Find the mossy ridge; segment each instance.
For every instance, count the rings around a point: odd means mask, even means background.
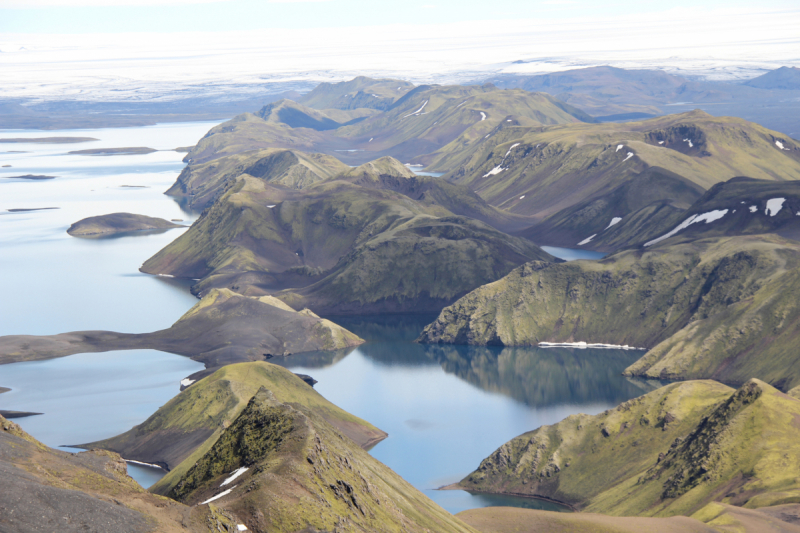
[[[452,182],[469,186],[491,204],[515,213],[544,218],[582,202],[601,197],[626,181],[635,180],[650,168],[659,168],[679,176],[704,189],[737,176],[776,181],[800,179],[800,146],[784,135],[738,118],[711,116],[698,110],[640,122],[619,124],[570,124],[545,127],[503,127],[514,132],[494,135],[480,141],[468,150],[458,151],[458,158],[449,160],[447,166],[431,165],[431,170],[450,171],[444,177]],[[498,168],[505,169],[493,175],[488,172]],[[782,143],[786,150],[779,149],[775,141]]]
[[[528,263],[498,281],[479,288],[443,310],[438,319],[423,331],[420,342],[504,345],[534,345],[544,341],[580,341],[627,345],[651,349],[627,370],[626,374],[665,379],[713,378],[740,384],[755,375],[785,389],[800,383],[800,375],[794,364],[795,323],[800,314],[794,295],[800,280],[800,249],[797,244],[773,235],[708,239],[619,253],[600,261],[578,261],[562,264]]]
[[[378,156],[389,155],[407,162],[426,163],[425,156],[458,139],[458,146],[469,146],[491,134],[493,128],[512,123],[532,125],[574,123],[587,118],[585,114],[544,93],[531,93],[519,90],[500,90],[489,84],[482,86],[420,86],[407,91],[382,112],[357,118],[335,129],[320,131],[306,127],[292,128],[281,120],[269,121],[253,114],[243,114],[213,128],[183,159],[189,163],[204,163],[216,158],[262,148],[282,148],[330,154],[350,164],[361,164]],[[322,114],[313,119],[314,112],[298,104],[285,102],[283,106],[293,108],[304,117],[311,118],[310,126],[325,128]],[[297,122],[285,119],[302,126],[303,121]]]
[[[349,167],[334,157],[328,155],[277,148],[269,148],[239,153],[221,157],[205,163],[192,163],[186,166],[174,184],[167,190],[166,194],[185,199],[189,207],[199,210],[204,209],[210,205],[240,176],[245,174],[278,185],[282,185],[294,189],[301,189],[347,171]]]
[[[484,460],[478,469],[458,484],[462,488],[490,492],[542,496],[569,504],[577,508],[605,512],[609,510],[592,508],[593,502],[604,493],[640,474],[655,463],[659,452],[667,448],[678,437],[687,434],[706,413],[730,396],[732,389],[712,381],[700,381],[668,385],[596,416],[573,415],[553,426],[545,426],[509,441]]]
[[[121,435],[81,446],[113,450],[130,459],[163,465],[172,471],[152,488],[156,492],[162,494],[176,481],[184,460],[194,454],[198,448],[208,449],[239,414],[253,395],[262,387],[269,389],[279,401],[304,404],[340,429],[359,445],[369,446],[386,437],[385,433],[365,421],[346,412],[332,404],[296,376],[284,368],[265,362],[254,362],[227,365],[188,387],[168,402],[141,424]]]
[[[193,288],[202,294],[215,287],[225,286],[248,295],[274,294],[294,308],[308,307],[319,313],[354,313],[368,309],[393,312],[437,310],[474,288],[503,276],[517,265],[532,259],[557,260],[526,240],[506,235],[482,222],[452,215],[454,211],[500,226],[519,226],[520,221],[491,207],[468,189],[433,178],[416,176],[393,158],[382,158],[300,191],[286,191],[244,174],[201,217],[190,230],[143,264],[143,272],[204,279]],[[410,266],[406,270],[393,268],[398,260]]]
[[[712,502],[755,508],[778,503],[788,492],[797,492],[800,451],[797,447],[799,429],[795,421],[800,413],[800,401],[784,394],[763,382],[754,378],[735,391],[716,382],[694,381],[672,384],[596,416],[574,415],[553,426],[546,426],[509,441],[484,461],[478,469],[460,483],[460,487],[492,492],[539,495],[564,501],[589,511],[621,516],[658,516],[693,515]],[[701,513],[694,515],[705,522],[714,518]]]
[[[328,314],[359,314],[367,310],[397,312],[437,311],[474,288],[498,279],[517,265],[533,257],[549,257],[529,241],[508,236],[480,222],[462,217],[445,217],[437,218],[418,216],[367,241],[342,258],[334,271],[323,279],[307,287],[281,291],[275,295],[294,307],[304,306]],[[399,264],[404,264],[403,270],[395,267]]]
[[[330,109],[353,110],[366,108],[380,110],[386,110],[398,99],[415,87],[407,81],[391,79],[376,79],[360,76],[350,80],[337,83],[322,82],[310,92],[298,98],[298,102],[307,106],[322,110]]]
[[[301,404],[278,402],[267,390],[260,390],[250,401],[248,405],[207,454],[194,464],[176,486],[172,494],[188,502],[201,502],[230,488],[231,493],[215,501],[215,506],[236,516],[246,517],[244,523],[251,531],[298,531],[307,528],[329,531],[475,531],[447,513],[364,451],[342,436],[321,417]],[[220,485],[235,468],[249,468],[226,487]]]

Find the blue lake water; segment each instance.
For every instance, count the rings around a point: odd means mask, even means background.
[[[638,351],[426,346],[411,342],[434,317],[392,316],[334,319],[370,342],[349,352],[298,354],[282,361],[285,366],[318,379],[317,389],[334,403],[387,431],[390,436],[370,452],[451,512],[488,505],[508,505],[553,508],[552,504],[535,500],[433,490],[461,479],[507,439],[578,412],[597,413],[651,389],[654,385],[621,377],[620,371],[638,357]],[[67,226],[84,217],[122,211],[190,222],[197,217],[163,194],[183,168],[182,154],[167,151],[144,155],[95,157],[68,155],[67,151],[102,147],[147,146],[163,150],[194,144],[214,123],[193,123],[122,129],[33,132],[0,131],[0,137],[87,136],[102,139],[89,143],[62,145],[22,144],[0,146],[0,165],[13,165],[0,171],[0,176],[31,174],[57,175],[55,181],[0,180],[0,294],[0,334],[51,334],[77,330],[102,329],[126,332],[147,332],[168,327],[196,302],[186,283],[138,273],[139,265],[186,230],[176,229],[162,233],[89,240],[67,236]],[[52,360],[0,366],[0,385],[13,390],[0,396],[0,408],[46,413],[16,420],[35,437],[52,446],[90,442],[118,434],[139,423],[179,391],[179,380],[202,367],[188,358],[147,350],[79,355]],[[130,465],[129,472],[145,487],[160,478],[161,471]],[[594,252],[549,249],[550,253],[565,258],[599,258]],[[10,208],[60,207],[56,210],[9,213]],[[28,152],[10,154],[3,149]]]
[[[351,352],[298,354],[283,360],[272,359],[295,372],[308,374],[320,381],[314,387],[335,404],[369,421],[389,433],[389,437],[373,448],[370,452],[451,513],[471,508],[490,505],[506,505],[553,509],[557,507],[547,502],[516,498],[471,494],[464,491],[437,491],[438,487],[459,481],[479,465],[480,461],[509,439],[543,425],[555,423],[576,412],[596,414],[653,389],[656,384],[623,378],[621,371],[638,358],[641,353],[622,350],[511,348],[427,345],[416,344],[412,341],[435,316],[337,317],[337,322],[369,341]]]
[[[554,256],[567,261],[587,259],[585,260],[596,260],[601,259],[607,255],[606,253],[587,250],[574,249],[548,246],[541,246],[542,249]]]

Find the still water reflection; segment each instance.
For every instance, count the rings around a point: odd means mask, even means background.
[[[489,505],[505,505],[552,509],[554,504],[534,500],[472,494],[462,491],[437,491],[438,487],[458,481],[478,466],[481,460],[509,439],[543,425],[556,423],[568,415],[580,412],[596,414],[650,390],[657,384],[628,380],[620,375],[623,369],[637,359],[641,352],[617,350],[513,348],[423,345],[412,342],[434,316],[384,316],[380,317],[335,317],[337,322],[369,341],[355,350],[294,355],[284,360],[272,359],[296,372],[308,373],[320,382],[314,387],[331,401],[388,432],[390,437],[377,445],[371,453],[452,513],[471,508]]]

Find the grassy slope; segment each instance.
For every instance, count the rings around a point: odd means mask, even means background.
[[[756,508],[798,501],[800,495],[797,439],[798,427],[794,421],[800,412],[800,401],[758,380],[750,380],[735,392],[716,382],[701,381],[672,384],[596,416],[574,415],[553,426],[547,426],[513,439],[487,458],[476,471],[461,482],[461,486],[485,491],[535,494],[566,501],[589,511],[624,516],[656,516],[693,515],[712,502]]]
[[[741,119],[726,117],[712,117],[700,110],[641,122],[622,124],[570,124],[547,127],[519,128],[483,140],[441,169],[450,171],[445,177],[451,181],[469,186],[493,205],[521,214],[546,217],[581,202],[600,196],[624,182],[634,179],[649,168],[657,167],[678,175],[704,189],[739,175],[768,180],[800,180],[800,146],[785,136]],[[485,179],[486,174],[497,166],[506,169]],[[782,142],[787,151],[777,148],[776,140]],[[692,148],[683,139],[692,140]]]
[[[349,167],[332,156],[275,148],[268,148],[221,157],[208,162],[187,165],[166,194],[177,197],[186,198],[190,207],[199,210],[207,207],[224,192],[225,188],[233,184],[238,177],[245,174],[262,179],[270,183],[281,185],[294,189],[301,189],[346,171]]]
[[[358,445],[369,446],[386,437],[384,432],[332,404],[299,378],[284,368],[264,362],[228,365],[187,388],[168,402],[141,424],[118,436],[86,445],[116,451],[126,458],[165,465],[172,471],[152,488],[155,493],[166,494],[192,463],[181,464],[187,457],[196,458],[203,454],[239,414],[253,395],[262,387],[269,389],[280,401],[302,404],[313,410],[354,440]]]
[[[314,411],[299,403],[285,403],[263,388],[252,399],[236,420],[225,430],[211,449],[197,460],[169,493],[183,502],[197,503],[223,492],[222,481],[239,467],[248,467],[247,471],[230,484],[231,493],[215,502],[219,507],[244,518],[246,527],[255,531],[283,531],[318,530],[351,532],[452,531],[474,531],[438,506],[385,466],[348,440]]]
[[[618,253],[599,262],[579,261],[562,264],[528,263],[497,282],[481,287],[442,311],[437,321],[427,327],[420,338],[424,342],[517,345],[529,345],[544,341],[581,341],[620,344],[652,348],[645,356],[627,370],[636,375],[682,379],[711,377],[741,383],[755,375],[785,389],[800,383],[794,347],[800,310],[794,297],[800,282],[800,250],[797,245],[773,235],[709,239]]]

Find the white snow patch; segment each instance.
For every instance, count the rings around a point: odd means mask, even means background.
[[[488,134],[484,137],[485,139],[489,137],[490,137],[491,133],[489,134]]]
[[[615,152],[617,152],[625,146],[621,144],[619,144],[616,149]]]
[[[371,142],[373,142],[371,141],[375,138],[370,138],[368,142],[368,143]]]
[[[406,115],[403,117],[401,118],[406,118],[410,116],[417,115],[421,113],[427,104],[428,102],[428,100],[426,100],[418,110],[410,114]]]
[[[621,221],[623,219],[620,217],[613,217],[609,224],[605,229],[604,231],[608,229]]]
[[[499,164],[498,166],[491,170],[486,174],[482,177],[489,177],[489,176],[498,174],[507,169],[502,168]]]
[[[506,122],[512,122],[512,120],[511,119],[507,119]]]
[[[272,205],[267,205],[268,208],[273,208],[277,205],[274,204]]]
[[[161,277],[174,278],[174,275],[164,274],[157,274],[157,276]]]
[[[250,469],[247,467],[242,467],[232,472],[230,476],[221,483],[220,487],[227,485],[234,480],[244,473]]]
[[[468,101],[466,100],[462,102],[455,107],[458,108],[465,104]]]
[[[778,148],[782,150],[790,150],[789,148],[785,148],[782,142],[777,140],[776,139],[775,143]]]
[[[541,342],[537,344],[540,347],[546,348],[551,347],[570,347],[582,349],[590,348],[609,349],[638,350],[648,350],[645,348],[632,347],[628,345],[620,345],[600,343],[588,343],[581,341],[579,342],[565,342],[561,343]]]
[[[770,216],[774,216],[778,214],[782,208],[786,198],[774,198],[767,201],[766,207],[765,214]]]
[[[125,463],[130,463],[137,464],[145,466],[159,469],[163,470],[163,468],[158,465],[149,463],[132,460],[129,460],[125,459]]]
[[[628,152],[626,158],[622,161],[624,162],[628,160],[635,155],[631,152]]]
[[[749,210],[751,213],[756,213],[758,210],[757,206],[751,206],[750,205]]]
[[[511,146],[505,155],[504,158],[508,156],[514,148],[520,145],[522,143],[516,143]]]
[[[658,143],[659,145],[663,145],[665,141],[659,141]]]
[[[188,378],[184,378],[186,379],[181,380],[180,384],[185,387],[187,387],[196,381]]]
[[[237,530],[240,531],[246,531],[249,529],[243,524],[238,524],[237,526]]]
[[[578,243],[576,244],[579,245],[584,245],[589,243],[597,234],[594,234],[589,237]]]
[[[236,488],[236,486],[235,486],[230,489],[228,489],[217,495],[205,501],[201,502],[200,506],[201,505],[209,503],[218,499],[231,493],[232,490]]]
[[[687,219],[671,231],[664,235],[648,242],[644,244],[645,247],[650,246],[677,234],[680,231],[695,223],[703,221],[709,223],[720,219],[727,214],[728,209],[716,210],[698,215],[692,215]]]
[[[481,121],[487,120],[485,119],[487,118],[485,113],[481,111],[480,113],[481,115]]]
[[[521,200],[525,198],[525,195],[523,195],[518,198]]]
[[[372,94],[372,96],[378,98],[376,97],[380,97],[378,95],[374,94]]]
[[[690,148],[693,147],[693,144],[691,140],[687,138],[682,140],[684,141],[682,142],[687,142]]]

